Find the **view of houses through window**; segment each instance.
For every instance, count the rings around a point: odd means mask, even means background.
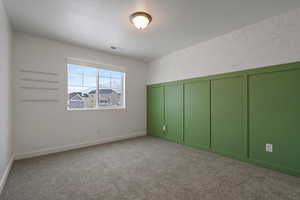
[[[89,109],[93,108],[116,107],[124,107],[124,97],[123,99],[124,91],[123,92],[124,84],[124,74],[125,73],[90,67],[71,64],[68,64],[68,109]]]

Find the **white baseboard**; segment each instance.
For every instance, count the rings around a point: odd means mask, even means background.
[[[52,148],[49,148],[31,152],[17,154],[15,157],[15,160],[17,160],[34,157],[44,155],[72,150],[80,148],[92,146],[102,144],[108,143],[116,141],[143,136],[147,135],[145,131],[142,132],[137,132],[127,135],[114,137],[106,138],[96,141],[87,142],[78,144],[64,146]]]
[[[14,160],[14,155],[12,155],[8,163],[7,162],[7,166],[0,180],[0,194],[1,194],[5,185],[10,171]]]

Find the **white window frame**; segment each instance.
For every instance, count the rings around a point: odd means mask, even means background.
[[[126,109],[126,103],[125,98],[126,100],[126,94],[125,90],[126,86],[125,87],[126,77],[126,72],[123,70],[117,69],[121,67],[118,67],[110,65],[100,64],[95,64],[91,62],[72,59],[67,59],[66,65],[67,71],[67,77],[69,76],[68,65],[72,64],[83,67],[89,67],[93,68],[97,70],[96,85],[96,104],[95,108],[69,108],[69,104],[67,103],[66,106],[68,111],[79,111],[98,110],[122,110]],[[121,106],[99,106],[99,74],[100,70],[107,70],[117,72],[121,72],[122,74],[122,89],[121,102]],[[69,86],[68,78],[67,79],[67,91]],[[69,95],[67,95],[67,102],[69,101]],[[66,93],[68,94],[68,90]]]

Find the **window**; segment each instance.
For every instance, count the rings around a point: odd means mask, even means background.
[[[122,72],[112,71],[106,69],[102,69],[84,66],[72,64],[68,64],[68,109],[85,109],[118,108],[125,108],[124,93],[124,79],[125,73]]]

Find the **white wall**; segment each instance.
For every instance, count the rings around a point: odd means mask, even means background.
[[[71,146],[84,143],[93,143],[99,141],[113,140],[129,136],[145,134],[146,126],[146,90],[147,64],[127,58],[87,49],[22,33],[14,33],[13,59],[13,66],[14,70],[13,74],[15,107],[13,113],[14,125],[13,131],[15,135],[15,150],[18,158],[33,155],[50,151],[62,150]],[[67,73],[66,58],[71,57],[91,61],[97,63],[101,63],[123,67],[126,72],[126,98],[127,110],[70,111],[66,111],[67,93]],[[19,88],[23,86],[46,87],[56,87],[55,84],[37,83],[30,83],[20,80],[29,76],[36,79],[58,80],[58,91],[45,91],[41,90],[33,91]],[[39,74],[31,74],[20,72],[25,69],[38,71],[59,73],[59,77]],[[56,99],[60,102],[21,102],[25,99]]]
[[[0,94],[1,92],[0,99],[0,182],[8,165],[12,155],[11,144],[11,125],[10,121],[11,121],[10,113],[11,109],[10,110],[11,104],[11,85],[10,81],[11,73],[10,74],[11,69],[10,65],[11,51],[11,28],[3,6],[2,0],[0,0]],[[0,183],[0,193],[1,191],[1,185]]]
[[[209,75],[242,70],[266,66],[291,62],[300,60],[300,9],[296,9],[285,14],[267,19],[259,23],[245,27],[241,29],[205,42],[200,43],[194,46],[180,50],[154,61],[149,64],[149,72],[148,83],[155,83],[178,80]]]

